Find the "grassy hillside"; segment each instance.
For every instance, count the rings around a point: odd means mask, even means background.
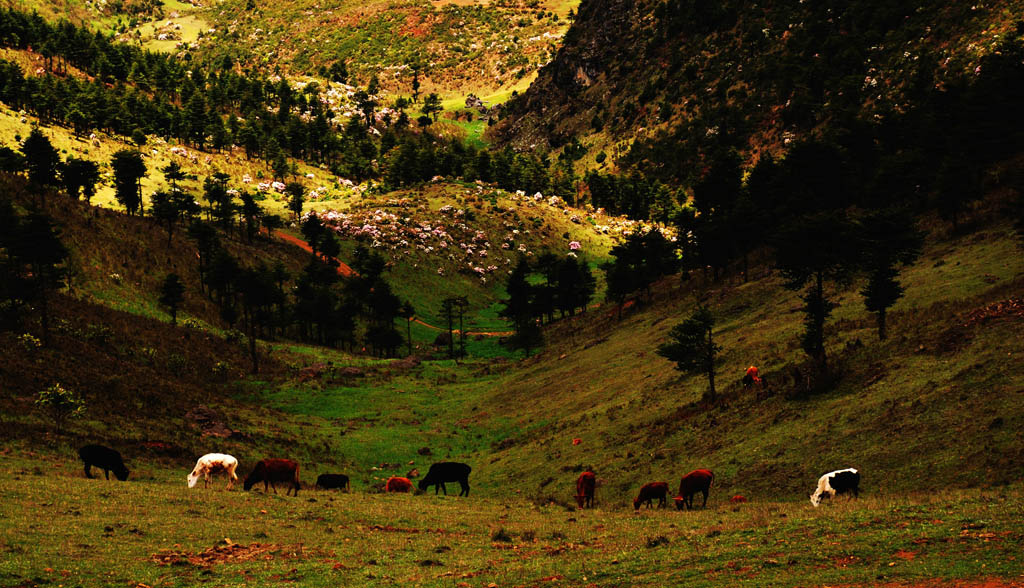
[[[891,338],[881,343],[854,287],[839,294],[840,307],[828,329],[830,356],[840,379],[832,392],[808,398],[793,395],[792,369],[800,366],[798,296],[781,288],[781,279],[771,274],[745,284],[662,283],[653,305],[628,309],[620,322],[614,308],[600,308],[547,328],[548,347],[530,360],[424,366],[403,375],[352,380],[336,387],[326,381],[264,393],[263,402],[292,413],[324,418],[323,426],[345,432],[344,451],[368,466],[383,461],[395,464],[394,473],[405,473],[402,460],[424,446],[474,463],[483,492],[511,487],[540,500],[569,500],[555,480],[592,465],[607,486],[605,504],[625,505],[630,489],[653,478],[674,478],[698,466],[714,469],[720,493],[799,499],[822,471],[850,466],[862,469],[871,492],[907,491],[944,480],[956,486],[988,486],[1008,483],[1019,477],[1021,448],[1015,425],[1023,418],[1019,393],[1005,377],[1006,366],[1019,353],[1020,301],[1024,265],[1007,226],[996,224],[982,232],[934,241],[920,262],[903,274],[908,293],[893,310]],[[715,406],[702,403],[705,379],[681,376],[653,352],[672,325],[690,313],[698,290],[718,317],[717,338],[723,349],[718,381],[722,398]],[[766,393],[743,390],[739,380],[749,364],[758,364],[770,385]]]
[[[242,67],[295,76],[313,76],[338,61],[345,62],[352,85],[364,85],[376,74],[384,90],[410,95],[414,67],[420,68],[421,91],[463,97],[473,91],[487,100],[490,94],[525,88],[524,82],[552,57],[570,21],[568,16],[579,2],[572,0],[494,2],[484,1],[456,2],[376,0],[369,2],[342,0],[316,4],[297,1],[271,3],[230,0],[206,7],[194,7],[187,4],[167,6],[155,21],[139,19],[119,36],[125,41],[140,42],[145,48],[182,54],[193,53],[218,64],[226,56]]]

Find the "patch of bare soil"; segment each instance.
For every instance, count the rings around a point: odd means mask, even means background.
[[[1015,318],[1019,319],[1024,318],[1024,298],[1012,298],[990,304],[982,308],[974,310],[968,313],[964,319],[962,326],[969,327],[978,324],[983,324],[995,319],[1006,318]]]
[[[259,560],[288,559],[307,557],[318,557],[322,555],[319,551],[307,549],[302,544],[294,545],[266,544],[253,543],[248,545],[236,544],[228,540],[224,543],[200,552],[194,552],[174,550],[162,551],[152,555],[151,560],[160,565],[182,565],[189,564],[202,567],[207,567],[220,564],[236,563]]]

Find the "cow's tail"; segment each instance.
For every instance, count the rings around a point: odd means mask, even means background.
[[[715,477],[713,472],[711,472],[711,479],[709,483],[709,489],[713,487]]]

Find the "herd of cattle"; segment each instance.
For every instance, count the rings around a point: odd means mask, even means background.
[[[276,494],[276,484],[281,483],[288,486],[286,493],[297,495],[300,487],[298,462],[287,459],[265,459],[258,462],[242,484],[246,492],[262,481],[265,493],[271,488]],[[434,485],[436,495],[441,491],[447,496],[446,483],[458,483],[461,489],[458,496],[468,496],[470,487],[468,479],[472,469],[468,464],[455,462],[441,462],[432,464],[427,474],[416,484],[421,492]],[[194,468],[187,477],[187,486],[192,489],[202,477],[207,488],[213,474],[224,474],[228,480],[228,490],[239,479],[235,473],[239,462],[231,455],[211,452],[199,458]],[[129,473],[118,451],[100,445],[86,445],[79,450],[86,477],[92,478],[91,467],[103,470],[108,481],[111,472],[121,481],[127,480]],[[860,474],[857,469],[847,468],[822,475],[809,501],[817,508],[823,498],[833,498],[838,494],[852,493],[855,498],[859,493]],[[703,495],[702,508],[705,507],[715,475],[708,469],[697,469],[681,477],[678,495],[674,499],[677,509],[693,509],[693,496],[699,493]],[[632,503],[636,511],[644,504],[650,509],[657,498],[659,508],[666,506],[670,488],[666,481],[646,483]],[[580,508],[593,507],[597,479],[593,471],[585,471],[577,478],[575,499]],[[344,474],[322,474],[317,479],[316,488],[349,490],[349,477]],[[410,492],[413,486],[411,481],[404,477],[389,477],[384,484],[384,492]],[[743,496],[733,496],[731,502],[745,502]]]

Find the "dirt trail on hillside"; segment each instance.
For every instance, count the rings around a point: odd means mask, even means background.
[[[299,247],[308,252],[312,253],[312,249],[308,242],[281,231],[274,230],[272,236]],[[504,337],[512,335],[515,331],[467,331],[466,336]],[[349,277],[357,275],[355,271],[349,266],[337,258],[330,258],[338,264],[337,269],[338,273],[345,277]],[[441,327],[429,324],[418,318],[411,319],[418,324],[434,330],[441,331],[446,330]],[[460,333],[459,329],[454,329],[453,333]]]
[[[297,246],[308,252],[312,253],[313,251],[310,245],[305,241],[283,232],[275,230],[272,235],[289,243]],[[340,275],[347,277],[357,275],[352,268],[337,258],[330,258],[338,264],[337,271]]]

